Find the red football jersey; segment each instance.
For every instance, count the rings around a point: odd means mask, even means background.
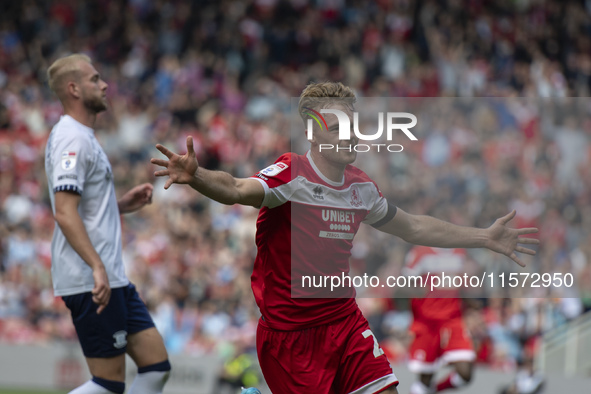
[[[432,278],[433,275],[440,275],[443,271],[447,276],[462,275],[465,268],[466,253],[465,249],[448,249],[423,246],[414,246],[409,252],[406,258],[405,271],[406,275],[421,275],[425,278],[428,272]],[[414,298],[411,303],[413,314],[415,320],[440,321],[448,320],[454,318],[461,317],[461,301],[457,297],[459,289],[437,289],[432,292],[427,291],[426,298]]]
[[[302,286],[302,276],[320,278],[326,276],[348,274],[350,253],[353,239],[361,223],[379,225],[393,216],[392,210],[376,185],[365,173],[353,166],[347,165],[342,182],[334,182],[322,175],[313,162],[309,152],[306,156],[288,153],[283,155],[272,165],[260,171],[253,177],[261,182],[265,189],[265,195],[257,222],[256,244],[258,251],[252,276],[252,290],[265,322],[270,328],[280,330],[297,330],[325,324],[353,313],[357,308],[354,288],[347,288],[331,293],[329,281],[328,287]]]

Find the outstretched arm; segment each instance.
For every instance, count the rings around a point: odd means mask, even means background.
[[[173,184],[187,184],[197,191],[210,198],[221,203],[230,205],[235,204],[248,205],[260,208],[264,197],[264,189],[260,182],[255,179],[247,179],[235,178],[226,172],[218,171],[211,171],[200,167],[194,151],[192,137],[188,136],[186,141],[187,147],[187,153],[182,156],[172,152],[160,144],[156,145],[157,149],[166,156],[168,160],[152,158],[150,162],[165,168],[155,172],[154,176],[169,176],[164,186],[166,190]]]
[[[538,232],[538,228],[530,228],[514,229],[507,227],[507,223],[517,214],[513,211],[505,216],[496,220],[491,226],[486,229],[460,226],[428,216],[420,215],[411,215],[398,208],[397,212],[393,219],[377,229],[381,231],[397,236],[410,243],[427,246],[447,248],[487,248],[498,253],[504,254],[521,266],[526,266],[517,256],[516,252],[535,255],[535,251],[518,244],[528,244],[532,245],[539,244],[539,239],[520,237],[519,236]]]

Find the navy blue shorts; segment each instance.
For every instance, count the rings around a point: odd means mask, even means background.
[[[139,296],[134,285],[130,283],[126,287],[112,288],[110,300],[106,308],[100,314],[96,313],[98,306],[92,300],[91,292],[72,295],[62,297],[66,305],[70,309],[73,321],[85,357],[98,358],[114,357],[126,352],[127,336],[155,326],[146,306]]]

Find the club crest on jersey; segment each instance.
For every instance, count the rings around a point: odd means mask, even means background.
[[[114,348],[120,349],[126,346],[127,344],[126,335],[127,337],[127,332],[123,330],[122,331],[118,331],[113,334],[113,337],[115,341],[113,344]]]
[[[363,205],[363,202],[360,196],[360,194],[358,188],[354,186],[351,190],[351,202],[350,200],[351,205],[355,207],[359,207]]]
[[[260,171],[260,174],[267,176],[275,176],[277,175],[289,167],[286,163],[279,162],[271,165],[264,169]]]
[[[73,169],[76,165],[76,152],[68,151],[63,151],[62,153],[61,162],[61,166],[63,170],[69,170]]]

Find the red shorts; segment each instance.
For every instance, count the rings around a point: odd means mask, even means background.
[[[297,331],[278,331],[270,329],[262,319],[258,323],[256,343],[259,362],[268,386],[274,394],[305,394],[309,393],[320,394],[371,394],[378,393],[389,387],[397,387],[398,381],[386,357],[374,338],[367,322],[359,310],[349,316],[328,324]]]
[[[410,355],[409,368],[412,372],[428,374],[436,372],[440,366],[450,363],[462,361],[471,361],[475,360],[475,353],[473,347],[472,341],[461,317],[451,320],[440,322],[442,323],[424,322],[415,320],[411,327],[411,331],[415,336],[410,348]]]

